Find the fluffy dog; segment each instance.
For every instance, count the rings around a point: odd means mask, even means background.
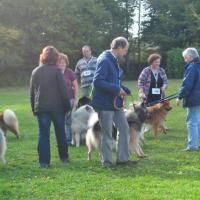
[[[88,148],[88,160],[92,160],[92,152],[96,149],[100,150],[99,151],[100,157],[102,157],[101,144],[101,128],[99,122],[98,115],[95,111],[90,117],[88,121],[88,126],[89,128],[86,135],[86,144]],[[117,132],[117,130],[113,123],[112,134],[113,142],[113,146],[116,146]]]
[[[84,105],[91,105],[91,99],[85,96],[81,98],[78,100],[77,108],[78,108]]]
[[[146,124],[150,126],[150,128],[153,133],[154,137],[157,137],[160,131],[166,134],[166,129],[164,123],[166,119],[167,115],[172,108],[170,105],[170,101],[165,101],[157,104],[153,106],[147,108],[148,112],[150,112],[152,116],[151,115],[151,119],[148,119],[146,122]]]
[[[12,110],[8,109],[7,109],[1,113],[0,114],[0,127],[4,133],[5,136],[5,138],[8,130],[15,134],[17,139],[19,138],[19,127],[17,118],[15,114]]]
[[[151,118],[151,114],[148,111],[144,103],[142,103],[138,105],[134,105],[132,109],[130,109],[126,112],[126,116],[129,126],[130,130],[130,134],[129,147],[130,153],[134,153],[139,157],[144,157],[145,155],[141,147],[141,132],[143,124],[146,120]]]
[[[7,144],[6,143],[6,138],[5,138],[3,130],[0,128],[0,160],[5,164],[6,163],[5,156]]]
[[[77,109],[76,111],[72,112],[72,122],[71,126],[72,130],[72,144],[75,145],[77,146],[75,147],[79,147],[80,145],[81,140],[83,140],[85,139],[85,135],[89,127],[88,126],[88,120],[91,114],[95,112],[93,108],[92,107],[88,105],[84,105]]]
[[[140,136],[141,128],[145,120],[147,120],[150,116],[144,104],[139,104],[141,105],[136,105],[131,109],[126,111],[126,116],[130,129],[130,136],[129,147],[130,153],[134,153],[138,156],[140,157],[144,157],[144,153],[140,145]],[[88,148],[88,160],[92,160],[92,153],[94,149],[98,149],[101,156],[101,129],[99,123],[98,117],[96,113],[95,113],[93,114],[92,114],[89,120],[88,126],[90,127],[87,132],[86,137],[86,144]],[[117,134],[117,130],[114,126],[113,129],[113,138],[116,138]]]

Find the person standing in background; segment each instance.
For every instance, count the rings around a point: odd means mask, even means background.
[[[60,68],[65,80],[66,84],[68,98],[69,98],[72,109],[75,108],[76,108],[78,100],[78,84],[75,73],[69,68],[70,65],[69,61],[68,56],[62,53],[61,53],[59,58],[59,62],[58,67]],[[70,111],[65,117],[65,128],[67,140],[68,145],[71,145],[72,137],[71,122],[72,124],[71,113]]]
[[[89,97],[94,75],[96,69],[97,59],[97,58],[92,56],[91,46],[85,45],[82,47],[83,58],[78,61],[76,66],[75,71],[77,77],[80,77],[80,85],[82,93],[82,97]]]
[[[154,101],[160,100],[163,96],[164,98],[165,91],[168,85],[168,81],[167,76],[164,69],[160,67],[161,57],[159,54],[151,54],[148,58],[148,60],[149,66],[143,69],[140,75],[139,76],[138,83],[139,97],[144,101],[147,103],[156,102]]]

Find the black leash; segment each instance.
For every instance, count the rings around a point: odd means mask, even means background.
[[[159,100],[154,101],[147,104],[147,106],[152,106],[159,103],[163,103],[165,101],[169,101],[178,97],[178,93],[176,93],[171,95],[170,95],[166,97],[162,98]]]

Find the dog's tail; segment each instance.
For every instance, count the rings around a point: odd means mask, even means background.
[[[19,137],[19,127],[17,118],[15,114],[12,110],[8,109],[6,109],[3,113],[3,120],[8,129],[9,130],[15,134],[18,139]]]
[[[98,115],[95,111],[94,114],[93,112],[89,118],[88,123],[88,128],[91,128],[99,121],[98,116]]]

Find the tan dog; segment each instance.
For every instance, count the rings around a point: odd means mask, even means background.
[[[157,137],[160,131],[166,134],[166,129],[164,123],[166,119],[166,117],[168,113],[172,108],[170,105],[170,101],[164,101],[163,103],[159,103],[153,106],[149,107],[147,107],[148,112],[151,113],[151,119],[148,120],[144,123],[148,123],[146,124],[150,125],[150,128],[153,133],[154,136]]]

